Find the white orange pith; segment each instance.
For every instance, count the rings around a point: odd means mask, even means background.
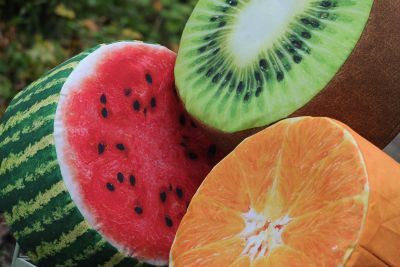
[[[349,131],[332,120],[324,118],[301,118],[286,120],[246,140],[218,165],[210,173],[196,194],[178,230],[170,256],[170,265],[177,266],[343,266],[348,259],[356,246],[363,228],[367,212],[369,192],[368,179],[364,160],[356,142]]]

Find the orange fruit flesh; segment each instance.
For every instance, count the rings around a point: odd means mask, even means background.
[[[365,222],[368,204],[369,190],[367,173],[364,160],[355,140],[348,130],[334,121],[326,118],[315,118],[305,117],[285,120],[247,139],[213,169],[194,196],[188,210],[179,227],[170,255],[170,266],[341,266],[348,260],[358,241]]]

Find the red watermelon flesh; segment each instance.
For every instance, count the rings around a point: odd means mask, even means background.
[[[137,42],[121,42],[101,47],[81,62],[69,77],[62,89],[59,105],[57,109],[55,127],[56,147],[63,176],[72,197],[85,217],[105,238],[122,251],[146,262],[159,265],[167,264],[169,251],[177,228],[192,196],[203,179],[220,157],[216,148],[187,115],[178,99],[175,91],[173,70],[175,61],[175,54],[167,49],[157,45],[150,45]]]

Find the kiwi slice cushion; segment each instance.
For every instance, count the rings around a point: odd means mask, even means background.
[[[307,114],[329,116],[342,120],[351,125],[373,142],[381,146],[389,141],[400,125],[400,101],[394,99],[388,94],[382,98],[382,91],[376,83],[364,82],[372,77],[387,73],[389,68],[395,68],[376,62],[360,62],[380,65],[373,70],[369,67],[352,63],[345,76],[341,71],[361,46],[360,41],[372,41],[361,36],[370,30],[370,24],[366,27],[368,19],[373,16],[377,9],[384,9],[383,4],[372,0],[325,0],[321,1],[303,0],[200,0],[194,10],[186,26],[182,37],[175,70],[176,81],[179,93],[188,111],[208,128],[229,134],[241,132],[254,128],[266,126],[292,114],[300,115],[303,111]],[[399,87],[393,84],[384,90],[399,96]],[[377,29],[376,25],[388,23],[386,18],[386,22],[377,22],[371,28],[387,32],[390,26]],[[382,128],[382,122],[394,113],[396,119],[389,119],[389,123]],[[334,81],[344,77],[348,83],[338,84]],[[371,59],[375,56],[365,51],[360,54]],[[385,39],[380,43],[376,42],[373,46],[386,46]],[[370,98],[369,103],[357,103],[352,100],[361,101]],[[327,95],[326,91],[333,84],[335,88]],[[358,79],[360,72],[369,77]],[[374,99],[379,100],[379,107],[375,107]],[[344,107],[340,106],[344,102],[352,103]],[[351,76],[356,77],[357,84],[352,81]],[[397,9],[398,4],[393,4],[392,9]],[[395,27],[390,27],[396,36]]]

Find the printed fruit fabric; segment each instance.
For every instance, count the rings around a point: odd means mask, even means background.
[[[16,96],[7,110],[0,126],[0,208],[16,239],[33,262],[40,266],[140,266],[149,264],[164,265],[168,263],[169,251],[177,228],[191,198],[198,186],[217,160],[220,153],[215,145],[209,142],[194,122],[189,119],[178,99],[174,86],[173,69],[176,54],[161,46],[134,42],[119,42],[111,44],[98,46],[82,53],[55,68]]]
[[[245,140],[210,172],[193,198],[177,232],[170,254],[170,266],[351,266],[400,266],[400,165],[345,125],[329,118],[299,117],[282,121]]]

